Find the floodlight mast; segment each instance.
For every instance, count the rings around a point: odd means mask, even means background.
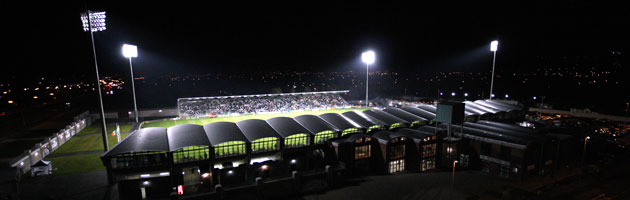
[[[135,81],[133,73],[132,60],[133,57],[137,57],[137,46],[134,45],[124,44],[122,48],[123,54],[123,56],[129,58],[129,62],[131,74],[132,86],[133,97],[134,107],[134,114],[136,123],[140,122],[139,121],[139,115],[138,111],[137,106],[135,91]]]
[[[369,77],[369,64],[370,64],[374,63],[375,59],[375,53],[372,51],[370,50],[363,53],[362,54],[362,60],[365,64],[366,62],[366,107],[369,107],[368,95]]]
[[[94,62],[96,74],[97,88],[99,97],[100,111],[101,119],[102,139],[104,147],[104,152],[108,151],[109,147],[108,146],[108,142],[106,130],[106,123],[105,119],[103,103],[101,89],[101,85],[98,67],[94,39],[93,32],[105,30],[105,16],[106,18],[105,12],[96,12],[94,13],[89,10],[82,14],[81,18],[83,22],[83,28],[85,32],[90,32],[90,37],[92,46]],[[92,20],[96,20],[93,23]]]
[[[490,93],[490,99],[492,99],[493,95],[493,88],[494,74],[495,68],[496,54],[498,47],[498,42],[499,41],[495,40],[493,42],[492,40],[490,47],[491,45],[490,50],[493,51],[493,55],[492,72],[491,82]]]

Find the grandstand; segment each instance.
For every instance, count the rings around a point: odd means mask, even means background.
[[[179,98],[177,102],[179,117],[184,118],[212,117],[219,116],[227,116],[237,114],[270,113],[298,111],[311,110],[319,110],[333,108],[345,108],[349,107],[348,102],[340,96],[350,91],[345,90],[343,91],[333,91],[311,92],[291,93],[269,94],[244,95],[228,96],[201,97],[183,98]]]

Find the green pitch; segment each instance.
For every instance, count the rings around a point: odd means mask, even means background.
[[[152,127],[161,127],[166,128],[177,125],[182,124],[192,124],[203,125],[215,122],[223,121],[232,122],[236,122],[249,119],[260,119],[264,120],[276,117],[296,117],[296,116],[309,114],[310,115],[319,115],[327,113],[341,113],[354,110],[359,111],[369,110],[366,108],[349,108],[347,109],[335,109],[329,110],[311,111],[307,111],[284,113],[262,114],[256,114],[244,115],[229,117],[205,118],[192,119],[170,120],[159,121],[146,123],[143,126],[143,128]]]

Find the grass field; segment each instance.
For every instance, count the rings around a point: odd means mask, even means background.
[[[100,159],[100,154],[87,154],[85,155],[78,155],[59,157],[54,157],[44,159],[52,162],[52,166],[54,170],[54,174],[58,175],[62,174],[77,173],[92,171],[106,170]]]
[[[77,137],[76,136],[72,138],[64,144],[59,148],[53,152],[54,154],[71,153],[81,152],[96,151],[103,150],[102,139],[101,135],[95,135],[91,136]],[[114,146],[117,142],[117,137],[110,134],[108,134],[108,144],[110,148]],[[128,134],[125,133],[121,135],[121,138],[125,138]]]
[[[351,108],[347,109],[337,109],[329,110],[311,111],[307,111],[284,113],[262,114],[256,114],[244,115],[229,117],[206,118],[192,119],[168,120],[146,123],[143,126],[143,128],[150,127],[161,127],[166,128],[180,124],[191,124],[204,125],[210,123],[222,121],[232,122],[236,122],[249,119],[260,119],[264,120],[276,117],[296,117],[296,116],[309,114],[310,115],[319,115],[327,113],[341,113],[354,110],[359,111],[363,111],[368,109],[365,108]]]
[[[100,122],[98,121],[97,121],[91,125],[85,128],[77,134],[79,135],[96,134],[101,133],[99,132],[100,128]],[[132,125],[130,124],[123,124],[118,126],[120,126],[120,131],[123,132],[130,132],[132,127]],[[107,124],[107,133],[110,134],[111,134],[116,127],[115,124]]]

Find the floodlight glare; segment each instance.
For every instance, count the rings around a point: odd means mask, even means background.
[[[533,100],[536,100],[538,98],[535,96],[534,95]]]
[[[467,97],[468,97],[468,93],[464,93],[464,96]]]
[[[363,53],[362,54],[362,61],[367,64],[371,64],[374,63],[375,59],[375,54],[374,52],[370,50],[371,51],[367,51]]]
[[[452,91],[451,96],[455,96],[456,94],[457,93],[453,92]]]
[[[105,21],[106,17],[106,12],[94,12],[88,11],[89,15],[89,20],[88,18],[88,14],[86,13],[82,13],[81,16],[81,20],[83,25],[83,29],[85,33],[91,30],[93,32],[103,31],[106,30],[106,25]]]
[[[122,52],[124,56],[124,57],[129,58],[133,58],[137,57],[138,53],[137,52],[137,46],[134,45],[124,44],[122,48]]]
[[[491,45],[490,50],[494,52],[497,51],[498,47],[498,42],[499,41],[495,40],[491,42]]]

